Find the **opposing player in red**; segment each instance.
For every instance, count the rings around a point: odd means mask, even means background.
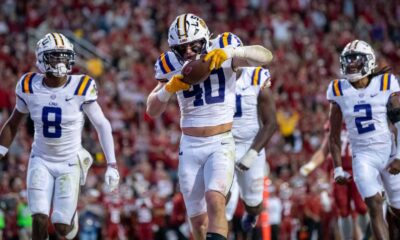
[[[360,226],[363,232],[367,226],[366,219],[367,207],[357,189],[355,182],[351,177],[352,173],[352,161],[351,150],[348,138],[348,133],[345,127],[343,125],[341,132],[342,150],[341,148],[342,166],[348,177],[347,183],[343,185],[333,182],[333,194],[338,213],[338,226],[339,224],[342,239],[353,239],[355,232],[353,231],[355,228],[354,224],[357,224],[357,221],[353,221],[353,214],[357,213]],[[318,167],[327,159],[330,163],[331,166],[332,158],[329,154],[329,147],[328,143],[329,139],[329,123],[325,123],[325,127],[326,133],[319,149],[314,154],[309,162],[301,167],[300,172],[303,176],[308,176],[312,171]]]

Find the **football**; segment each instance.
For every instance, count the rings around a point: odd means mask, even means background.
[[[203,59],[206,55],[200,55],[200,56],[196,58],[196,60],[191,61],[185,64],[182,69],[182,74],[184,77],[182,81],[188,84],[194,85],[199,83],[203,81],[209,76],[210,72],[209,68],[210,62],[211,61],[204,62]]]

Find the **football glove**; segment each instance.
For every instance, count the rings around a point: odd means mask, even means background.
[[[185,83],[181,80],[185,77],[182,76],[184,75],[178,74],[176,75],[175,75],[166,83],[165,88],[166,91],[171,94],[175,93],[182,90],[188,90],[190,87],[190,85],[186,83]]]
[[[116,189],[117,189],[120,177],[117,169],[115,165],[116,164],[111,164],[109,165],[108,166],[105,175],[105,182],[107,189],[111,192],[112,192]]]
[[[342,184],[344,184],[352,177],[351,174],[345,171],[344,171],[342,167],[336,167],[334,170],[334,179],[337,183]]]
[[[223,49],[215,49],[207,53],[207,54],[204,59],[205,62],[211,60],[210,67],[209,66],[210,71],[214,69],[219,69],[226,60],[230,58],[229,53]]]

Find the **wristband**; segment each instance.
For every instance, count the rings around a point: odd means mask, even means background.
[[[172,94],[168,92],[165,88],[165,85],[164,87],[160,89],[157,93],[157,97],[161,102],[165,102],[165,103],[169,101],[169,100],[172,95]]]
[[[117,165],[115,161],[114,163],[107,163],[107,167],[111,167],[117,169]]]
[[[8,152],[8,148],[4,147],[5,146],[0,145],[0,155],[1,155],[5,156]]]
[[[258,156],[258,152],[257,151],[253,149],[249,149],[246,153],[242,158],[240,162],[243,165],[249,168],[257,157]]]

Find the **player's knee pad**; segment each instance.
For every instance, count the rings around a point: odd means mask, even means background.
[[[86,149],[82,148],[81,149],[78,153],[78,156],[81,173],[80,171],[80,185],[84,185],[86,181],[87,174],[93,162],[93,159],[91,155]]]
[[[47,189],[49,183],[48,176],[48,172],[42,167],[35,167],[37,168],[33,168],[28,171],[28,179],[27,181],[28,189],[44,190]]]
[[[254,179],[249,186],[241,186],[241,196],[246,205],[252,207],[258,206],[262,201],[263,197],[263,193],[264,187],[262,178],[258,178],[260,179]]]

